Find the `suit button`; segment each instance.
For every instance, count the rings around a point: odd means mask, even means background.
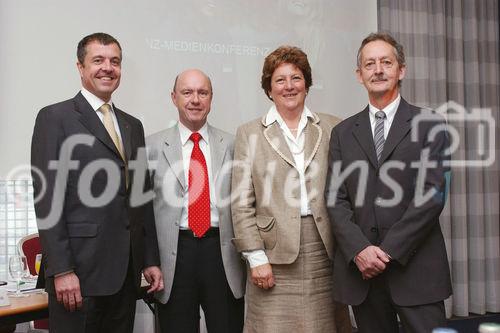
[[[179,221],[175,221],[175,225],[178,226],[179,226]]]
[[[312,198],[311,201],[312,202],[316,202],[316,198]]]
[[[322,217],[321,216],[316,219],[318,221],[316,222],[321,222],[322,221]]]
[[[172,251],[172,255],[175,256],[176,254],[176,252],[174,251]]]
[[[383,199],[379,197],[377,197],[375,201],[375,204],[379,206],[382,204]]]
[[[130,225],[126,225],[126,230],[129,230],[130,229]]]
[[[373,227],[369,230],[372,232],[376,232],[379,230],[375,227]]]

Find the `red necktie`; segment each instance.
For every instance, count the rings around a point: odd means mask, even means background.
[[[202,237],[210,227],[210,205],[209,182],[206,160],[200,148],[199,143],[201,135],[196,132],[191,134],[190,139],[194,144],[189,167],[188,196],[189,201],[188,210],[188,224],[190,229],[192,230],[196,237]]]

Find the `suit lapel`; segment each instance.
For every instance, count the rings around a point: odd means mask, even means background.
[[[182,145],[180,140],[180,136],[179,132],[178,125],[177,125],[169,129],[165,138],[165,143],[163,146],[163,153],[172,170],[175,174],[178,181],[183,189],[186,190],[185,178],[184,169],[182,164],[183,159],[182,154]],[[181,163],[181,165],[178,164]]]
[[[208,125],[209,141],[210,152],[211,158],[213,183],[215,184],[220,171],[223,165],[225,155],[227,148],[227,146],[222,137],[212,126]]]
[[[313,159],[320,145],[323,133],[322,129],[319,125],[320,118],[316,114],[312,114],[314,115],[314,119],[310,120],[309,118],[304,131],[305,138],[304,157],[304,170],[306,170]]]
[[[94,136],[113,152],[121,159],[121,156],[112,140],[104,126],[96,113],[80,92],[74,98],[76,112],[80,113],[80,121],[87,129]]]
[[[122,111],[117,108],[113,105],[120,130],[122,140],[125,152],[125,154],[127,161],[129,161],[131,157],[132,148],[131,139],[131,127],[127,120],[125,118]]]
[[[368,105],[359,115],[357,121],[353,130],[353,134],[356,139],[364,152],[368,158],[369,161],[376,170],[378,167],[378,163],[376,155],[371,127],[370,123]]]
[[[279,126],[277,122],[273,122],[273,123],[266,127],[263,132],[264,136],[272,148],[282,158],[291,165],[296,168],[296,165],[293,157],[287,144]],[[262,121],[265,122],[265,116]]]
[[[411,123],[412,115],[410,111],[408,103],[403,99],[401,97],[401,100],[388,134],[387,138],[385,142],[380,161],[380,165],[385,161],[399,143],[407,134],[411,128]]]

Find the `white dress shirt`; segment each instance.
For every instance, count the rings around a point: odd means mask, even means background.
[[[375,107],[371,104],[369,104],[369,115],[372,132],[372,136],[374,136],[374,132],[376,123],[375,113],[379,111],[383,111],[386,115],[386,117],[384,120],[384,138],[386,141],[391,126],[400,103],[401,97],[398,93],[397,98],[383,109],[381,110]]]
[[[199,143],[200,148],[206,160],[209,183],[210,200],[211,222],[211,227],[219,227],[219,215],[216,204],[215,186],[213,176],[211,156],[210,150],[208,128],[207,123],[206,122],[198,132],[202,137]],[[180,138],[182,146],[182,153],[185,181],[187,187],[189,184],[189,168],[192,151],[194,144],[190,139],[190,137],[193,132],[185,126],[179,121],[178,123]],[[180,229],[189,229],[188,218],[189,192],[188,190],[184,192],[183,199],[183,209],[181,214],[180,225],[179,224]]]
[[[120,141],[121,141],[122,147],[124,147],[122,138],[120,130],[116,116],[114,111],[113,104],[112,100],[106,101],[101,100],[101,99],[82,87],[81,92],[84,97],[88,102],[96,113],[101,121],[102,123],[104,115],[98,110],[103,104],[109,104],[111,108],[111,115],[113,119],[113,123],[117,134]]]
[[[299,176],[300,188],[300,208],[301,216],[306,216],[312,214],[309,204],[307,195],[304,164],[305,156],[304,152],[305,144],[305,135],[304,130],[307,124],[308,117],[313,118],[311,111],[306,107],[304,107],[297,129],[297,136],[295,137],[290,130],[274,105],[269,110],[266,116],[265,125],[268,126],[275,122],[277,122],[284,136],[286,142],[293,156]],[[252,251],[245,251],[241,253],[248,261],[251,268],[268,263],[269,261],[263,250],[256,250]]]
[[[312,215],[309,205],[307,194],[305,178],[304,162],[305,158],[304,157],[305,137],[304,130],[307,124],[308,117],[313,118],[311,111],[306,107],[304,107],[297,129],[297,136],[295,137],[290,130],[274,105],[273,105],[267,113],[265,122],[266,126],[270,126],[273,122],[277,122],[283,134],[294,159],[299,176],[300,188],[300,206],[301,216]]]

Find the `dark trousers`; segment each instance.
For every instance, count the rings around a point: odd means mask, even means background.
[[[97,296],[83,297],[83,303],[82,308],[74,312],[70,312],[65,309],[63,305],[58,302],[55,294],[49,294],[49,325],[51,333],[132,333],[133,331],[137,293],[133,280],[133,275],[130,262],[126,278],[122,287],[116,294],[105,296]]]
[[[374,277],[367,296],[364,302],[357,306],[353,306],[353,310],[358,328],[358,333],[398,333],[399,329],[396,315],[398,315],[406,333],[430,333],[433,328],[446,326],[445,310],[443,301],[433,303],[414,306],[398,306],[393,301],[384,274]]]
[[[208,333],[235,333],[242,332],[244,311],[244,299],[235,299],[228,284],[223,265],[220,247],[220,238],[216,235],[197,239],[187,233],[180,232],[179,238],[175,274],[171,294],[169,300],[166,304],[157,304],[160,327],[162,333],[195,333],[199,331],[200,319],[200,304],[204,312]]]

